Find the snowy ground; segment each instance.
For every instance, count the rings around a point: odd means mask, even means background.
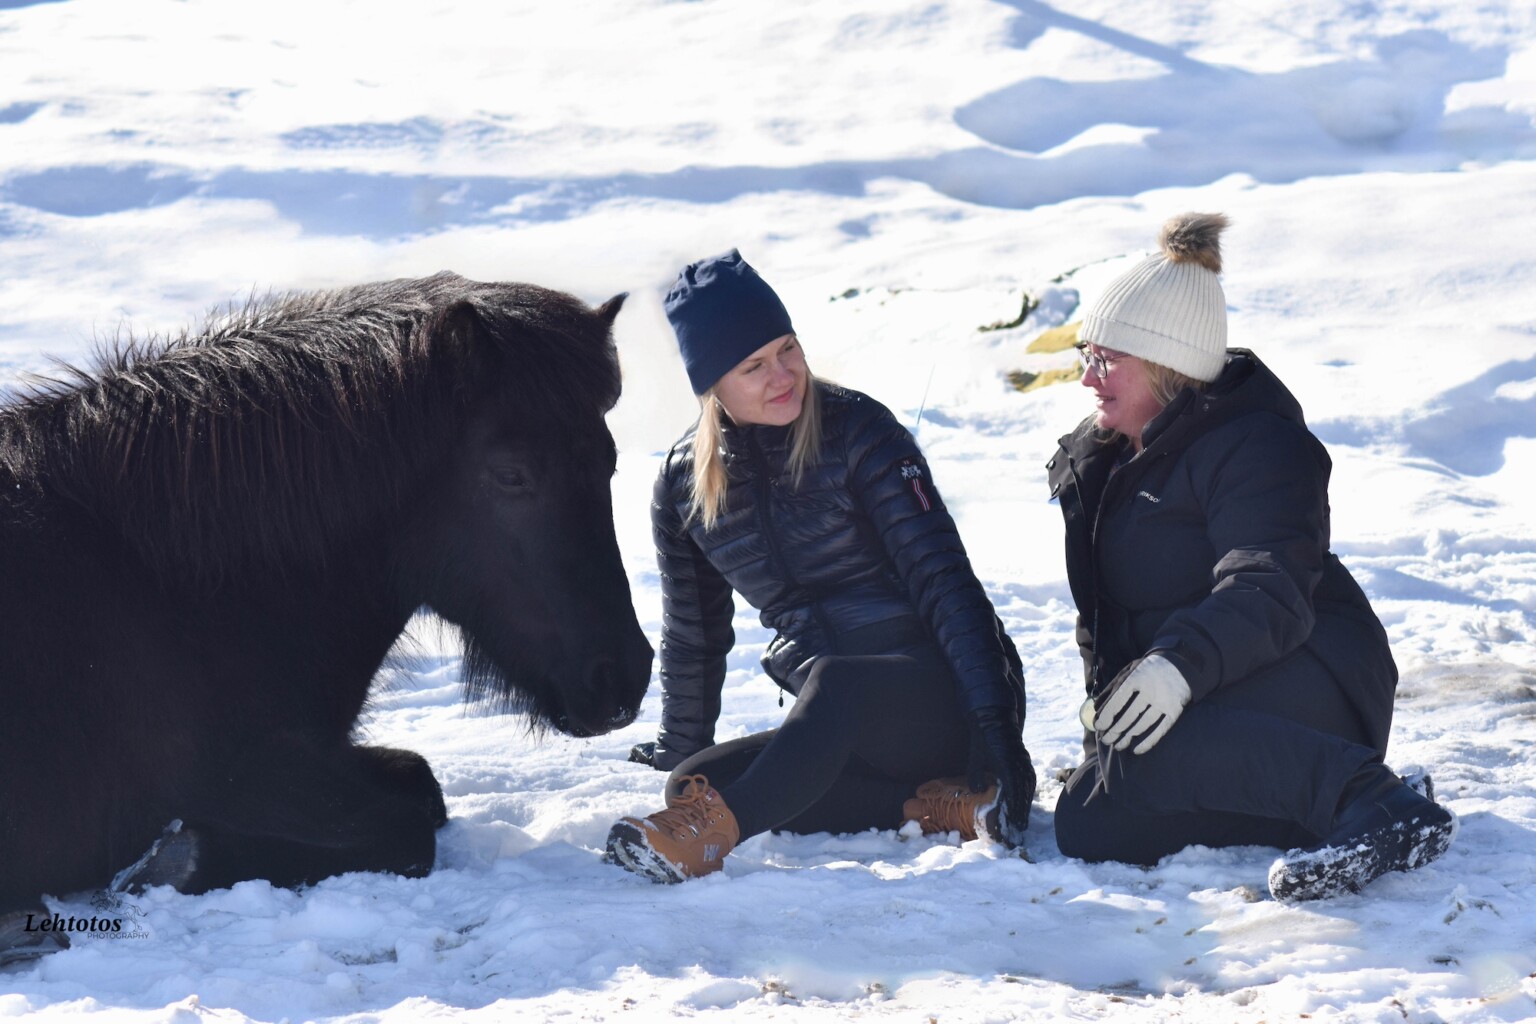
[[[249,293],[454,270],[475,278],[536,280],[595,300],[633,292],[618,325],[627,391],[611,419],[623,451],[614,500],[641,621],[654,638],[660,613],[645,511],[657,453],[691,421],[691,400],[659,306],[659,292],[683,262],[737,245],[786,297],[816,370],[873,394],[914,423],[981,575],[1025,658],[1031,700],[1026,736],[1044,780],[1026,854],[901,834],[753,838],[711,879],[661,889],[600,864],[598,848],[616,816],[655,809],[660,775],[624,761],[628,746],[655,733],[655,695],[633,727],[597,740],[529,740],[519,722],[464,710],[456,688],[457,653],[429,621],[381,685],[365,736],[427,754],[450,800],[437,873],[423,880],[348,875],[295,894],[256,881],[194,899],[158,890],[122,906],[132,937],[91,942],[0,977],[0,1019],[138,1021],[645,1020],[663,1018],[874,1020],[1516,1021],[1536,1017],[1536,378],[1536,3],[1312,0],[1047,4],[1033,0],[581,0],[433,0],[405,6],[322,0],[0,0],[0,391],[116,333],[174,329]],[[1360,896],[1292,908],[1262,896],[1271,850],[1185,851],[1150,871],[1063,859],[1050,836],[1056,771],[1076,763],[1079,684],[1056,509],[1046,502],[1042,463],[1088,404],[1075,385],[1015,393],[1003,374],[1067,364],[1023,349],[1038,330],[1069,319],[1172,212],[1225,210],[1232,342],[1254,348],[1293,388],[1334,457],[1334,543],[1386,621],[1403,674],[1390,760],[1428,767],[1463,828],[1448,856],[1424,871],[1385,878]],[[776,691],[754,670],[765,632],[742,610],[721,736],[778,722]],[[1025,291],[1044,301],[1017,329],[978,331],[1017,314]],[[95,912],[85,896],[56,903],[62,914]]]

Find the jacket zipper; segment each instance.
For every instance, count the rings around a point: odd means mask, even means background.
[[[787,587],[795,589],[803,589],[790,571],[780,548],[773,521],[772,491],[773,482],[768,472],[768,463],[755,431],[748,429],[749,442],[757,467],[759,499],[762,509],[763,530],[769,551],[770,560]],[[837,654],[838,638],[820,605],[807,588],[806,593],[810,609],[832,649],[829,653]],[[782,688],[779,702],[782,707]]]
[[[1131,458],[1111,469],[1102,490],[1090,530],[1089,541],[1089,556],[1094,588],[1094,608],[1092,633],[1093,685],[1090,697],[1096,699],[1098,690],[1108,682],[1101,679],[1099,653],[1102,582],[1099,575],[1098,531],[1105,509],[1109,504],[1116,478],[1123,479],[1133,463],[1145,454],[1144,450],[1133,453]],[[1098,784],[1085,800],[1085,803],[1095,797],[1100,789],[1107,794],[1110,788],[1109,780],[1114,760],[1114,749],[1095,744],[1102,751]],[[1075,464],[1069,457],[1069,462],[1076,478]],[[1079,502],[1082,491],[1079,484]]]
[[[1110,504],[1111,493],[1117,478],[1122,479],[1132,463],[1142,456],[1143,452],[1135,452],[1131,458],[1111,469],[1105,482],[1090,529],[1089,539],[1089,556],[1094,588],[1093,649],[1096,690],[1098,682],[1099,625],[1100,621],[1102,583],[1099,572],[1098,532],[1105,508]],[[1069,462],[1076,476],[1075,463],[1069,457]],[[1079,484],[1079,502],[1083,492]]]

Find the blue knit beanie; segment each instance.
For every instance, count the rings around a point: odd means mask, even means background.
[[[774,291],[734,249],[727,253],[704,259],[685,267],[664,299],[664,309],[675,333],[694,393],[700,396],[731,369],[765,344],[794,331],[788,312]]]

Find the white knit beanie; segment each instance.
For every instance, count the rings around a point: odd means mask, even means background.
[[[1168,367],[1194,379],[1210,383],[1218,377],[1225,363],[1227,331],[1225,297],[1218,278],[1221,268],[1219,234],[1230,223],[1223,214],[1186,213],[1166,221],[1159,236],[1160,251],[1115,280],[1084,317],[1079,332],[1080,340]]]

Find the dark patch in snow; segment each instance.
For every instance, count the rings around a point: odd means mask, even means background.
[[[43,103],[29,102],[18,102],[0,108],[0,124],[13,124],[25,121],[43,107]],[[5,8],[5,3],[0,0],[0,9]]]

